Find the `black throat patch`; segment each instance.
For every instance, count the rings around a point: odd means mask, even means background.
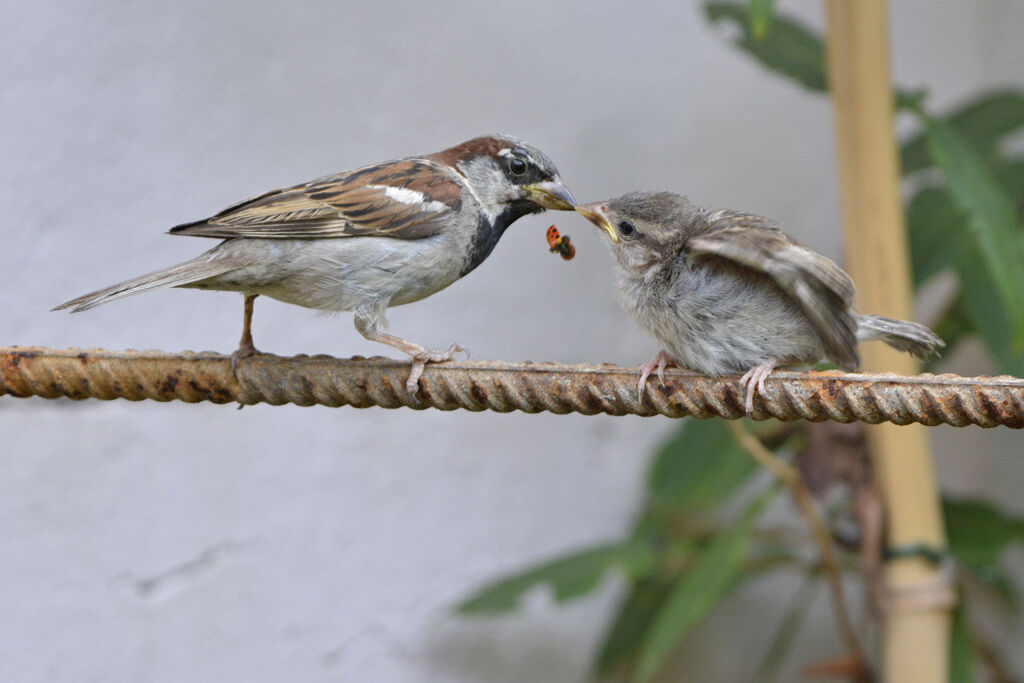
[[[513,202],[500,214],[494,219],[493,223],[484,215],[479,219],[476,232],[473,238],[468,256],[460,273],[460,277],[469,273],[484,261],[490,254],[507,228],[518,219],[528,214],[542,212],[542,208],[529,201]]]

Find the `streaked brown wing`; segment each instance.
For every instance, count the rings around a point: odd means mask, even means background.
[[[290,188],[272,191],[230,207],[206,220],[174,227],[171,234],[221,238],[244,237],[275,239],[334,238],[364,235],[387,236],[402,239],[417,239],[434,234],[461,209],[462,189],[453,170],[439,163],[424,159],[405,159],[365,167],[331,176]]]
[[[851,312],[855,294],[854,284],[847,274],[829,259],[795,243],[777,228],[764,220],[750,215],[720,212],[713,215],[708,229],[689,238],[687,248],[692,256],[715,256],[727,259],[767,275],[785,292],[793,297],[812,324],[822,340],[827,356],[841,367],[856,368],[859,364],[856,335],[857,324]]]

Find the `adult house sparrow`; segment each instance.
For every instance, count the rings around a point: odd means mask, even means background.
[[[855,287],[849,276],[831,260],[800,245],[765,218],[728,210],[707,210],[694,206],[684,197],[670,192],[634,192],[608,201],[576,206],[577,211],[608,233],[616,263],[618,293],[625,310],[665,348],[640,369],[638,389],[641,400],[648,375],[656,368],[660,378],[666,365],[678,365],[710,375],[742,373],[746,413],[751,414],[756,391],[764,391],[764,380],[776,366],[812,364],[826,358],[845,370],[856,371],[861,361],[856,347],[859,341],[878,340],[923,359],[945,345],[943,341],[926,327],[916,323],[854,312]]]
[[[330,311],[353,311],[355,327],[365,338],[387,344],[412,356],[413,366],[405,387],[414,393],[425,363],[447,361],[464,348],[454,343],[446,350],[432,350],[384,332],[387,307],[417,301],[441,290],[476,268],[491,252],[505,230],[519,217],[548,209],[571,210],[576,203],[551,160],[537,148],[510,137],[495,135],[476,138],[437,153],[380,163],[340,173],[289,188],[271,191],[230,207],[208,219],[175,227],[169,234],[221,238],[225,241],[194,259],[78,297],[53,309],[85,310],[143,292],[170,287],[239,291],[245,295],[242,338],[231,363],[256,353],[251,334],[253,300],[261,294],[292,304]]]

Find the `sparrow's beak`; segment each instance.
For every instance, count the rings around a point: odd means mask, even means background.
[[[556,176],[555,178],[524,186],[532,201],[545,209],[560,210],[572,210],[576,204],[576,200],[566,186]]]
[[[607,232],[612,241],[617,243],[619,239],[612,225],[605,212],[606,206],[604,202],[597,202],[589,204],[576,206],[575,210],[597,226]]]

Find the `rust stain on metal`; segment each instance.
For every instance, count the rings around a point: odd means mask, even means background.
[[[153,351],[57,350],[29,347],[0,348],[0,395],[145,400],[253,404],[257,403],[367,407],[453,409],[624,415],[652,415],[739,418],[745,414],[736,377],[711,378],[680,370],[668,370],[663,381],[650,380],[643,402],[636,400],[636,370],[607,364],[566,366],[549,363],[456,362],[428,365],[416,396],[404,390],[409,363],[381,357],[341,359],[324,356],[285,358],[263,354],[244,359],[233,373],[229,356],[209,353],[166,353]],[[852,421],[993,426],[1024,428],[1024,380],[1015,377],[903,376],[887,374],[853,374],[836,371],[799,373],[779,371],[768,379],[766,392],[755,399],[754,418]]]
[[[978,397],[985,410],[990,412],[997,416],[996,419],[1011,427],[1020,428],[1024,419],[1020,414],[1014,415],[1008,408],[1010,402],[1007,398],[1002,401],[993,400],[988,394],[978,393]]]
[[[478,402],[483,405],[486,405],[488,398],[487,390],[481,384],[474,382],[470,383],[469,391],[470,395]]]

